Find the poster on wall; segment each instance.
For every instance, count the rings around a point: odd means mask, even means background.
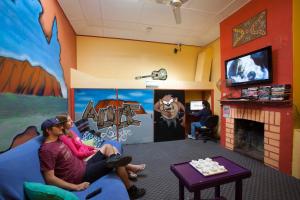
[[[223,117],[226,118],[230,118],[230,113],[231,115],[230,110],[230,106],[226,105],[224,105],[223,108]]]
[[[112,89],[75,89],[75,120],[84,119],[88,119],[91,128],[96,131],[98,135],[100,135],[103,140],[117,140],[123,143],[129,144],[153,142],[153,90],[131,89],[124,89],[120,90]]]
[[[267,22],[266,24],[267,18],[267,14],[266,10],[264,10],[246,21],[233,28],[232,33],[232,43],[233,47],[236,47],[263,36],[267,35]]]
[[[183,90],[155,90],[154,95],[154,108],[155,112],[154,115],[154,142],[158,142],[165,141],[185,139],[185,120],[184,122],[185,116],[185,94]]]
[[[39,128],[41,123],[47,118],[53,117],[62,112],[67,112],[68,108],[67,93],[67,88],[62,67],[60,54],[61,50],[60,43],[58,36],[58,28],[56,19],[53,20],[51,37],[47,37],[43,30],[44,25],[39,19],[44,12],[40,1],[34,1],[20,0],[16,1],[8,0],[0,0],[0,6],[1,10],[0,15],[0,25],[1,29],[0,34],[0,128],[0,152],[7,150],[10,146],[12,142],[19,138],[21,133],[25,134],[35,126]]]

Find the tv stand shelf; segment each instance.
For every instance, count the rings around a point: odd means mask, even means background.
[[[292,100],[283,100],[279,101],[263,100],[258,100],[240,99],[221,99],[220,101],[221,105],[228,104],[243,104],[256,105],[273,106],[291,106],[292,104]]]

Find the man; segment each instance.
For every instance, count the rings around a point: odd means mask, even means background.
[[[192,122],[191,125],[191,134],[188,135],[188,138],[191,139],[196,139],[196,136],[195,129],[200,127],[205,126],[205,122],[208,117],[212,115],[212,113],[210,109],[210,105],[207,100],[203,100],[202,105],[203,103],[203,109],[197,112],[191,114],[194,116],[199,118],[199,121],[197,122]]]
[[[141,197],[145,194],[145,189],[141,188],[138,188],[130,183],[127,172],[124,166],[125,166],[133,159],[129,156],[122,156],[114,154],[108,151],[107,155],[103,155],[99,150],[96,154],[93,159],[91,159],[87,162],[76,157],[66,145],[58,139],[61,134],[63,134],[61,122],[57,118],[52,118],[44,121],[41,126],[41,130],[43,131],[43,135],[45,139],[39,150],[40,167],[46,183],[60,187],[69,190],[73,190],[77,191],[86,189],[90,184],[108,173],[114,168],[126,187],[130,197],[135,199]]]

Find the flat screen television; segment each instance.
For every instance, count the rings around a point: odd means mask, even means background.
[[[204,107],[203,106],[203,102],[200,100],[194,100],[190,102],[190,110],[193,111],[198,111],[203,109]]]
[[[272,50],[271,45],[263,48],[253,51],[225,61],[225,77],[227,86],[233,86],[246,85],[264,83],[272,83]]]

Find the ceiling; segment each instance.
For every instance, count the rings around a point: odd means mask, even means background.
[[[169,5],[156,3],[156,0],[58,0],[59,3],[74,29],[77,35],[95,36],[138,40],[178,44],[203,46],[213,41],[219,37],[219,23],[251,0],[189,0],[180,7],[181,17],[181,24],[176,24],[172,9]]]

